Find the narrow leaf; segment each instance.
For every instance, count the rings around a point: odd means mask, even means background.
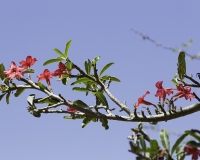
[[[105,75],[107,76],[103,76],[102,79],[105,80],[109,80],[117,82],[121,82],[119,79],[113,76],[111,76]]]
[[[184,139],[188,134],[185,133],[179,137],[176,141],[172,148],[171,152],[171,156],[177,148]]]
[[[95,57],[92,61],[92,64],[96,64],[100,58],[100,56]]]
[[[43,65],[43,66],[53,63],[63,61],[63,58],[57,57],[59,58],[47,60]]]
[[[60,57],[65,58],[67,57],[61,52],[61,51],[56,48],[54,50]]]
[[[184,78],[185,73],[186,75],[186,67],[185,56],[185,52],[180,52],[178,58],[178,71],[179,77],[182,81]]]
[[[90,73],[92,65],[90,60],[88,58],[88,63],[86,60],[84,64],[85,65],[85,69],[87,74],[90,75]]]
[[[44,89],[48,89],[47,88],[43,83],[39,82],[37,84],[40,88]]]
[[[68,51],[70,47],[72,40],[71,40],[67,42],[65,50],[65,56],[67,60],[68,57]]]
[[[69,83],[70,79],[69,77],[65,77],[67,78],[63,78],[62,81],[63,84],[66,85]]]
[[[170,143],[167,131],[165,130],[167,129],[162,129],[160,133],[160,137],[162,144],[165,149],[169,149],[167,150],[170,151]]]
[[[6,96],[6,103],[9,104],[10,93],[12,92],[8,92]]]
[[[96,92],[94,93],[96,97],[100,100],[102,104],[108,107],[108,103],[105,96],[104,96],[102,92]]]
[[[80,107],[87,108],[88,108],[88,105],[82,101],[81,100],[77,100],[72,103]]]
[[[13,95],[16,97],[17,97],[22,94],[25,89],[26,88],[19,88],[15,91],[17,92]]]
[[[73,118],[70,114],[70,116],[65,116],[62,118],[67,119],[82,119],[86,117],[82,115],[75,115]]]
[[[140,135],[140,143],[143,150],[145,151],[146,149],[146,142],[145,144],[144,136],[142,135]],[[144,156],[145,156],[145,152],[144,151]]]
[[[147,150],[150,154],[151,157],[155,157],[159,151],[159,146],[157,140],[151,140],[150,142],[150,146],[149,150]]]
[[[35,70],[33,69],[27,69],[23,71],[23,74],[30,73],[35,73]]]
[[[109,129],[108,122],[108,120],[106,119],[100,119],[100,123],[101,122],[103,127],[107,130]]]
[[[101,71],[99,76],[101,76],[110,66],[114,64],[112,61],[111,63],[110,63],[105,66],[104,67]]]
[[[71,90],[76,91],[83,92],[87,92],[88,90],[88,89],[81,87],[75,87]]]
[[[176,152],[177,160],[184,160],[185,156],[183,149],[183,146],[179,146],[178,148],[177,146]]]
[[[200,147],[200,143],[197,143],[196,141],[190,140],[192,141],[187,142],[186,145],[191,146],[197,148],[199,148]]]
[[[66,67],[68,72],[71,72],[73,64],[71,63],[73,62],[67,62]]]
[[[195,132],[188,130],[186,130],[185,133],[188,134],[196,139],[200,142],[200,136],[195,133]]]
[[[35,94],[30,94],[27,99],[27,101],[31,107],[32,106],[34,105]]]
[[[1,101],[3,97],[4,97],[6,93],[2,94],[0,96],[0,101]]]
[[[93,119],[91,118],[86,117],[86,119],[85,117],[82,123],[82,128],[83,128]]]
[[[80,78],[71,84],[72,85],[77,84],[83,82],[87,82],[91,81],[89,78],[85,77],[84,78]]]

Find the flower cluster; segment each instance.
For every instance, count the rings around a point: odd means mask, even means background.
[[[178,91],[175,95],[172,96],[172,100],[174,97],[174,101],[175,101],[179,98],[185,97],[186,100],[190,99],[191,101],[191,98],[195,98],[195,97],[191,92],[191,87],[185,87],[181,84],[180,84],[175,88],[163,88],[162,84],[163,82],[164,81],[159,81],[154,85],[157,87],[157,91],[155,95],[155,96],[159,98],[159,100],[160,102],[162,98],[162,106],[164,106],[164,103],[167,95],[173,94],[173,89]],[[138,108],[140,104],[150,105],[154,105],[154,104],[145,100],[144,101],[144,97],[148,94],[150,94],[149,90],[148,92],[147,90],[146,92],[143,96],[139,98],[137,103],[135,104],[136,108]]]
[[[198,148],[190,146],[186,146],[184,147],[185,155],[192,155],[192,160],[197,160],[198,158],[199,155],[200,157],[200,150]]]

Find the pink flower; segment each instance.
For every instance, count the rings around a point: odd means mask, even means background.
[[[136,107],[137,109],[140,104],[151,105],[155,105],[150,102],[144,100],[144,98],[147,94],[151,94],[149,93],[151,92],[147,91],[146,92],[143,96],[139,98],[137,104],[136,102]]]
[[[38,77],[37,75],[38,79],[39,77],[38,82],[45,79],[48,85],[50,86],[50,82],[51,74],[49,70],[47,69],[45,69],[42,75],[41,73]]]
[[[32,56],[28,56],[27,55],[26,60],[25,62],[24,60],[19,63],[23,66],[20,66],[25,69],[30,68],[30,66],[31,66],[38,60],[36,58],[32,58]]]
[[[192,160],[197,160],[199,155],[200,155],[200,150],[197,149],[197,148],[190,146],[186,146],[185,145],[184,150],[186,153],[186,155],[192,155]]]
[[[23,75],[22,70],[25,69],[21,67],[17,67],[15,63],[15,62],[12,61],[11,64],[10,69],[7,71],[2,72],[7,75],[8,80],[10,80],[14,78],[14,77],[19,78],[23,77]]]
[[[159,97],[159,102],[162,98],[163,99],[163,103],[162,103],[164,106],[164,102],[166,98],[167,93],[168,95],[173,94],[173,90],[172,92],[173,88],[163,88],[162,85],[163,81],[158,81],[156,84],[156,86],[158,89],[155,95],[157,97]]]
[[[175,100],[174,101],[178,99],[179,98],[185,97],[186,100],[190,99],[191,102],[191,98],[195,98],[195,97],[191,92],[191,87],[183,87],[183,84],[179,84],[177,87],[177,90],[180,91],[173,96],[172,97],[172,98],[175,97]]]
[[[78,111],[77,110],[72,108],[68,106],[67,109],[67,111],[74,112],[74,113]],[[69,99],[68,102],[71,102]]]
[[[52,76],[57,76],[61,77],[62,74],[69,75],[68,71],[66,69],[65,63],[64,65],[62,62],[59,62],[58,67],[60,68],[58,69],[52,73]]]

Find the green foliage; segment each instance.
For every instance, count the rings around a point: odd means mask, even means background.
[[[185,133],[179,137],[173,146],[171,152],[171,156],[173,154],[176,149],[177,151],[177,149],[181,143],[188,134],[186,133]]]
[[[5,70],[5,68],[3,64],[4,63],[0,64],[0,77],[3,82],[7,85],[9,85],[8,79],[7,79],[5,74],[3,73]]]
[[[170,148],[170,143],[168,134],[166,130],[167,129],[162,129],[160,133],[160,136],[161,142],[164,148],[168,150],[169,152]]]
[[[11,94],[10,90],[8,93],[7,91],[6,99],[6,103],[9,104],[10,92]]]
[[[110,76],[106,75],[100,78],[103,80],[109,80],[117,82],[121,82],[119,79],[113,76]]]
[[[140,135],[139,140],[140,138],[140,143],[142,150],[146,151],[146,144],[145,140],[143,135]],[[147,152],[144,152],[144,157],[145,155],[145,153]]]
[[[108,120],[106,119],[100,119],[100,123],[101,122],[103,127],[107,130],[109,129],[108,122]]]
[[[71,40],[67,42],[64,55],[65,55],[66,59],[68,58],[68,53],[72,40]]]
[[[56,48],[53,50],[61,57],[59,58],[63,58],[63,59],[67,57],[61,52],[61,51]]]
[[[23,74],[30,73],[35,73],[35,70],[33,69],[27,69],[23,71]]]
[[[94,58],[91,63],[92,63],[92,65],[96,64],[100,58],[100,56],[98,56]]]
[[[62,77],[62,82],[65,86],[66,85],[69,83],[70,79],[69,77],[64,77],[63,79]],[[63,75],[61,76],[63,77]]]
[[[99,92],[93,92],[94,95],[99,99],[102,104],[108,107],[108,103],[105,96],[104,97],[103,93],[98,91]]]
[[[27,101],[31,107],[32,106],[34,105],[35,94],[30,94],[27,99]]]
[[[85,119],[84,117],[82,124],[82,128],[83,128],[93,119],[91,118],[86,117]]]
[[[41,117],[41,113],[38,109],[34,109],[29,112],[33,115],[33,116],[38,118]]]
[[[1,101],[3,97],[4,97],[6,93],[4,93],[0,95],[0,101]]]
[[[108,63],[108,64],[104,66],[99,75],[100,77],[111,65],[115,64],[112,62],[110,63]]]
[[[89,78],[85,77],[81,78],[80,78],[71,84],[72,85],[77,84],[82,82],[82,83],[86,82],[84,83],[91,82],[91,80]]]
[[[48,89],[47,88],[42,82],[38,82],[37,84],[40,88],[44,89]]]
[[[63,61],[64,59],[60,57],[59,57],[55,59],[46,60],[48,61],[44,62],[43,66],[44,64],[44,66],[52,63]]]
[[[68,72],[71,72],[73,65],[73,63],[71,62],[67,62],[66,64],[66,68]]]
[[[63,118],[68,120],[69,119],[82,119],[86,117],[82,115],[78,115],[70,116],[72,115],[68,116],[64,116]]]
[[[80,107],[87,108],[89,107],[87,104],[80,100],[77,100],[72,103]]]
[[[16,93],[15,92],[14,96],[17,97],[23,93],[25,89],[26,88],[17,88]]]
[[[92,64],[90,60],[88,58],[88,61],[85,61],[84,66],[85,64],[85,70],[88,75],[90,75],[91,70],[92,66]]]
[[[176,74],[175,72],[174,77],[171,81],[177,86],[179,84],[178,81],[177,72]]]
[[[186,75],[186,67],[185,56],[185,52],[180,52],[178,58],[178,71],[179,77],[182,81],[184,78],[185,73]]]
[[[74,91],[85,92],[89,91],[88,90],[88,89],[81,87],[75,87],[71,89]]]

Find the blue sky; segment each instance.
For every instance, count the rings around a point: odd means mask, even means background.
[[[57,64],[53,64],[46,67],[42,66],[43,62],[56,56],[52,49],[57,48],[63,51],[68,40],[73,39],[69,52],[69,56],[72,61],[81,67],[84,67],[84,61],[88,59],[92,59],[97,56],[101,56],[97,67],[101,68],[110,61],[115,63],[107,73],[117,77],[121,80],[121,83],[113,83],[110,88],[111,92],[121,101],[126,100],[129,108],[133,109],[133,103],[148,90],[152,93],[145,98],[156,104],[158,100],[154,95],[156,91],[155,82],[163,80],[163,87],[174,87],[171,81],[177,68],[177,54],[170,51],[159,48],[130,31],[130,27],[140,31],[158,41],[169,46],[181,48],[181,44],[193,38],[194,42],[191,47],[187,51],[193,55],[199,52],[200,31],[199,8],[200,2],[196,0],[190,1],[183,0],[169,1],[161,1],[157,0],[151,1],[134,1],[130,0],[122,1],[94,1],[90,0],[80,1],[51,0],[47,1],[42,0],[28,1],[0,0],[0,41],[1,45],[0,50],[1,62],[8,68],[11,61],[19,62],[25,59],[27,55],[31,55],[39,60],[34,66],[37,72],[32,76],[34,81],[38,81],[36,77],[47,67],[52,71],[57,68]],[[0,103],[1,108],[0,117],[0,124],[1,128],[0,137],[0,147],[1,153],[0,157],[5,160],[16,159],[24,160],[45,159],[51,160],[58,159],[93,159],[97,160],[108,159],[133,159],[134,156],[128,152],[130,148],[126,137],[132,134],[130,128],[135,127],[137,123],[129,123],[114,121],[109,121],[110,129],[106,131],[99,123],[92,123],[82,129],[80,120],[70,121],[62,119],[63,115],[42,115],[40,119],[35,118],[26,111],[27,104],[26,99],[28,95],[35,91],[28,91],[18,98],[11,97],[9,105],[6,105],[4,98]],[[159,128],[163,128],[180,133],[187,129],[198,128],[196,124],[199,120],[198,112],[192,115],[171,121],[159,123]],[[91,105],[95,104],[92,96],[85,97],[83,93],[71,92],[71,86],[64,86],[52,79],[52,83],[55,93],[61,93],[67,99],[73,100],[81,99]],[[198,71],[199,61],[191,61],[187,59],[187,73],[195,75]],[[197,102],[196,100],[188,101],[183,99],[176,102],[176,106],[185,106]],[[159,133],[150,130],[146,130],[153,138],[158,139]],[[170,136],[172,145],[176,137]],[[111,106],[117,108],[113,103],[109,101]],[[198,95],[198,90],[195,90]]]

